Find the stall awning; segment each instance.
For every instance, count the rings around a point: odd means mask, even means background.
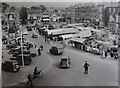
[[[81,43],[83,44],[86,39],[80,38],[74,38],[76,39],[71,39],[71,41]]]
[[[43,19],[43,21],[50,21],[50,19]]]

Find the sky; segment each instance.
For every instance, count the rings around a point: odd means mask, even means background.
[[[0,0],[0,2],[5,2],[9,4],[10,5],[19,7],[26,6],[24,7],[38,6],[41,4],[43,4],[48,7],[54,6],[55,7],[68,7],[69,5],[73,5],[83,2],[117,2],[120,0]]]
[[[102,1],[107,2],[112,2],[110,1],[116,2],[120,1],[120,0],[0,0],[2,2],[104,2]]]

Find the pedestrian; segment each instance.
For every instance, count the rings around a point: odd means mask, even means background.
[[[101,56],[102,54],[102,59],[106,58],[105,57],[105,51],[103,49]]]
[[[36,42],[35,40],[34,46],[36,49]]]
[[[43,50],[43,45],[41,43],[40,49]]]
[[[30,86],[33,86],[32,77],[33,76],[29,73],[27,77],[28,79],[27,86],[30,82],[31,83]]]
[[[33,75],[34,73],[33,79],[37,78],[38,72],[38,70],[36,66],[34,69]]]
[[[116,51],[114,54],[114,59],[118,59],[118,53]]]
[[[113,51],[112,52],[111,50],[110,55],[112,59],[114,55],[113,56]]]
[[[46,37],[45,39],[45,43],[47,41]]]
[[[85,63],[83,67],[84,69],[84,74],[86,74],[87,76],[88,72],[88,67],[90,66],[87,62],[86,60]]]
[[[39,47],[38,49],[38,55],[40,56],[41,55],[41,51]]]
[[[105,59],[107,56],[107,51],[105,51]]]

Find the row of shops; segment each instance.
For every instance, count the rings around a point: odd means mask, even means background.
[[[109,42],[99,41],[101,40],[97,41],[99,40],[88,39],[78,38],[73,38],[75,39],[71,39],[70,42],[72,45],[72,46],[76,48],[84,51],[93,53],[101,55],[103,52],[107,52],[108,53],[113,52],[117,53],[118,49],[118,46],[117,45],[113,45]]]

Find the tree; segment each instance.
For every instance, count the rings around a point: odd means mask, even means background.
[[[10,6],[6,3],[2,3],[2,11],[4,14],[5,10]]]
[[[36,10],[36,9],[40,10],[41,8],[40,7],[32,6],[31,9]]]
[[[42,11],[42,13],[44,13],[46,9],[46,8],[44,5],[40,5],[40,7]]]
[[[24,24],[28,23],[27,22],[27,8],[25,7],[21,7],[20,14],[21,23]]]
[[[10,11],[14,12],[15,11],[15,7],[13,5],[10,9]]]
[[[56,9],[52,12],[58,13],[58,10]]]

